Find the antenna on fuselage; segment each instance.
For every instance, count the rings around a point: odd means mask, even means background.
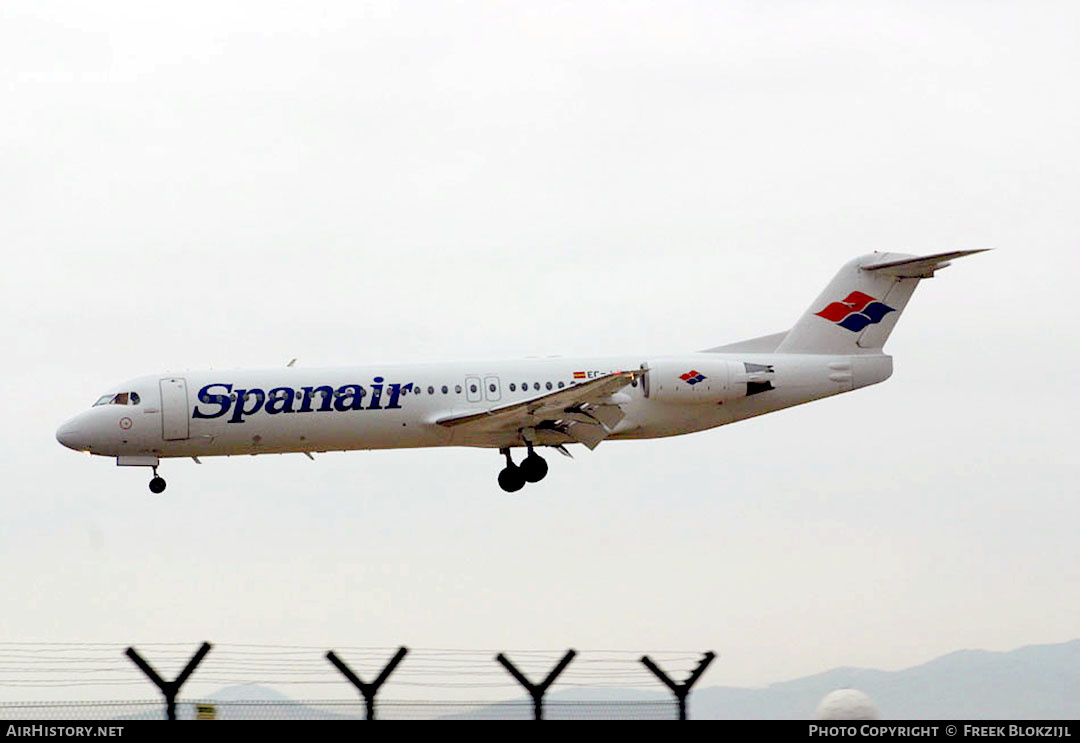
[[[286,366],[289,367],[293,367],[293,366],[297,360],[297,358],[293,358],[288,362]]]

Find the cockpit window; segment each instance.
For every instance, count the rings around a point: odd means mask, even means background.
[[[98,399],[94,404],[95,407],[108,404],[127,405],[136,405],[140,403],[140,398],[138,394],[134,392],[124,392],[105,395]]]

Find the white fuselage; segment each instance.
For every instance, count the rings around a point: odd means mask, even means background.
[[[656,357],[555,358],[428,364],[190,372],[145,376],[120,385],[57,430],[58,441],[69,448],[116,458],[117,465],[153,467],[150,492],[162,493],[167,485],[157,471],[161,458],[247,455],[447,446],[497,447],[506,461],[497,482],[508,493],[545,478],[549,466],[535,448],[581,444],[592,450],[606,440],[658,438],[700,431],[885,381],[892,373],[892,359],[882,349],[919,282],[957,258],[984,251],[962,250],[924,256],[884,253],[862,255],[846,262],[789,330],[691,353]],[[510,448],[526,447],[525,457],[516,464]]]
[[[125,404],[98,404],[63,424],[56,435],[65,446],[136,463],[141,458],[155,458],[448,446],[511,447],[525,444],[518,431],[491,433],[441,425],[448,418],[479,413],[540,396],[614,372],[649,368],[648,375],[621,390],[617,402],[625,415],[612,430],[609,439],[663,437],[699,431],[880,382],[891,374],[892,358],[884,354],[837,355],[707,352],[648,359],[629,357],[579,359],[555,358],[504,361],[314,368],[293,367],[253,370],[203,371],[143,376],[117,386],[113,393],[133,393]],[[575,443],[555,431],[536,431],[533,443],[547,445]],[[680,372],[702,369],[708,381],[692,387],[681,380]]]

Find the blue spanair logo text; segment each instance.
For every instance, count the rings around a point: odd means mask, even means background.
[[[385,385],[383,377],[375,377],[369,391],[359,384],[345,384],[335,389],[328,385],[302,387],[298,389],[285,386],[264,390],[260,388],[233,388],[232,384],[214,383],[204,386],[198,393],[199,405],[195,406],[191,416],[195,419],[216,419],[231,413],[227,423],[244,423],[244,417],[262,411],[270,415],[319,412],[342,412],[366,410],[401,409],[400,398],[412,390],[413,383]]]

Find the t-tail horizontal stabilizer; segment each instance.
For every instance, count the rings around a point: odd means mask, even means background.
[[[949,266],[954,259],[987,251],[987,249],[970,250],[949,252],[920,257],[874,263],[862,266],[862,270],[879,272],[883,274],[900,278],[932,278],[935,271]]]

